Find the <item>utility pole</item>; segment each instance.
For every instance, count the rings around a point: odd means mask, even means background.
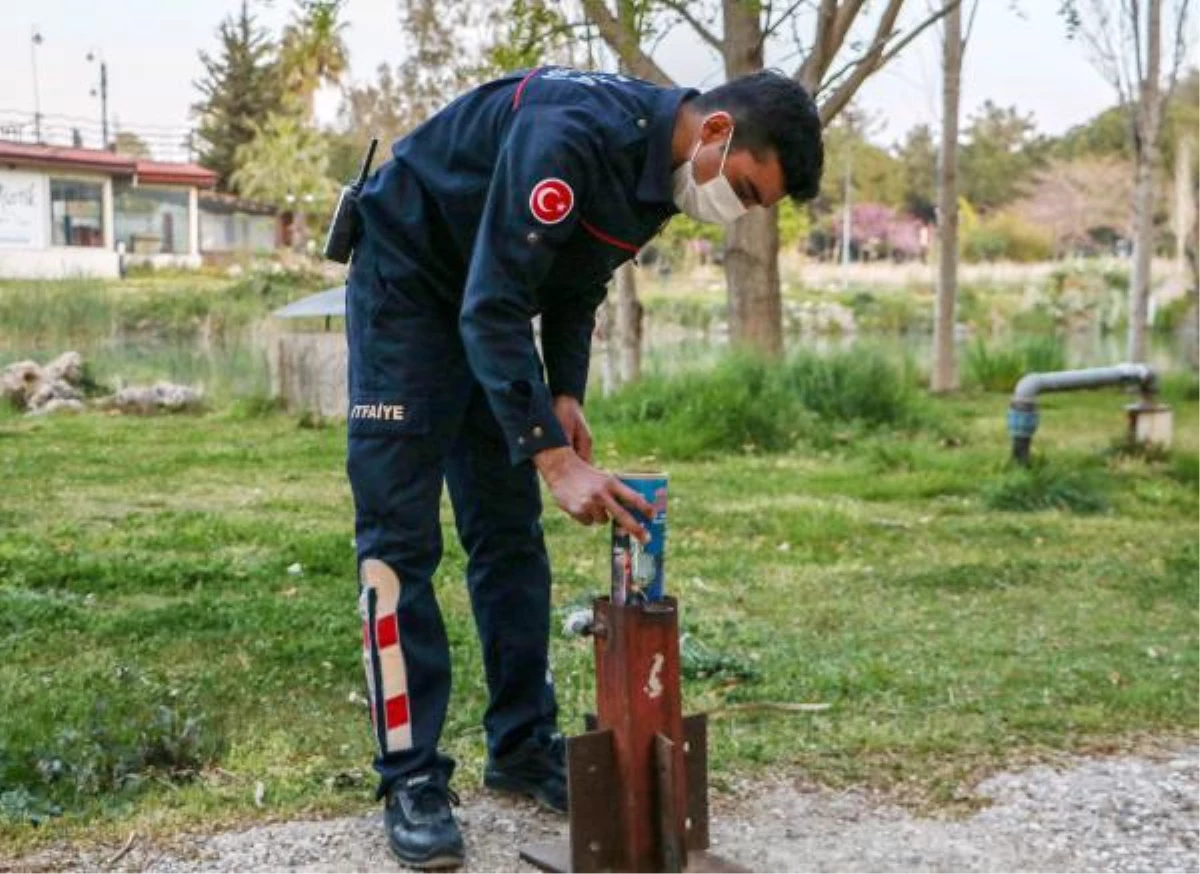
[[[42,141],[41,128],[40,96],[38,78],[37,55],[37,48],[43,43],[43,37],[35,25],[31,30],[31,57],[32,65],[35,112],[34,116],[35,136],[35,142],[39,143]]]
[[[94,51],[89,51],[87,57],[88,62],[94,62],[99,58],[100,79],[99,84],[99,95],[101,104],[102,149],[109,149],[107,101],[108,103],[107,66],[103,56]],[[91,95],[97,96],[96,90],[92,88]]]
[[[108,92],[107,85],[107,68],[106,63],[102,60],[100,64],[100,87],[101,103],[102,125],[102,144],[104,149],[109,149],[108,124],[107,99]]]

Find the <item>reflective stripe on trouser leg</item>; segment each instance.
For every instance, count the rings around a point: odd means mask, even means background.
[[[400,644],[397,611],[401,585],[398,576],[387,564],[376,559],[365,559],[360,570],[360,611],[363,620],[364,664],[368,687],[372,720],[380,754],[412,749],[413,743],[406,663]]]

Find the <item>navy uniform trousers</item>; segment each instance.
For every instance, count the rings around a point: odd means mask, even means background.
[[[383,279],[370,246],[364,243],[355,255],[347,284],[347,328],[350,398],[347,468],[355,505],[364,658],[382,795],[396,779],[439,767],[449,777],[455,763],[437,750],[449,703],[451,672],[448,638],[431,581],[444,551],[439,515],[443,479],[448,484],[459,537],[468,556],[467,582],[485,668],[489,699],[484,719],[490,756],[503,754],[532,734],[555,732],[557,708],[548,662],[550,571],[540,520],[542,506],[535,468],[530,460],[513,466],[502,431],[469,367],[458,328],[458,308],[417,277]]]

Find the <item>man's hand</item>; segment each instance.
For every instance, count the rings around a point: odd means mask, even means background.
[[[635,519],[625,507],[632,507],[648,518],[653,517],[654,509],[643,497],[613,476],[595,468],[585,461],[571,447],[557,447],[537,453],[534,457],[535,464],[545,480],[559,507],[584,525],[607,522],[611,517],[622,528],[644,544],[650,535]]]
[[[571,447],[584,462],[591,464],[593,460],[593,446],[591,432],[583,413],[582,407],[577,399],[569,395],[557,395],[553,402],[553,411],[563,429]]]

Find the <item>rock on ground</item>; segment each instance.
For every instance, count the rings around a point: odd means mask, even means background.
[[[1197,850],[1198,759],[1195,746],[1153,758],[1138,756],[1070,760],[1059,766],[1042,766],[992,776],[974,789],[992,804],[963,820],[923,818],[860,793],[800,788],[784,779],[756,790],[744,800],[720,804],[713,821],[713,851],[757,871],[1196,871],[1200,866]],[[137,844],[114,865],[121,871],[400,871],[384,845],[381,813],[356,817],[266,825],[208,836],[185,836],[168,847]],[[525,803],[477,793],[459,809],[467,846],[467,871],[533,871],[518,859],[519,846],[565,836],[565,821]],[[17,861],[16,871],[50,866],[105,870],[116,851],[69,854],[62,850]]]
[[[43,367],[30,360],[19,361],[9,365],[0,372],[0,396],[21,410],[31,414],[44,414],[61,409],[80,410],[84,407],[80,386],[83,379],[83,358],[78,352],[70,351],[62,354]]]
[[[141,414],[149,414],[159,412],[182,412],[199,410],[203,405],[203,394],[198,390],[186,386],[165,382],[158,382],[151,386],[132,386],[120,389],[110,398],[105,399],[101,405],[124,413]]]
[[[30,359],[16,362],[0,370],[0,399],[4,399],[29,415],[41,415],[62,411],[81,411],[87,408],[82,389],[84,375],[83,358],[78,352],[70,351],[62,354],[43,367]],[[149,414],[161,412],[193,412],[203,409],[203,391],[182,385],[161,381],[149,386],[131,386],[120,389],[113,395],[98,401],[98,407],[129,414]]]

